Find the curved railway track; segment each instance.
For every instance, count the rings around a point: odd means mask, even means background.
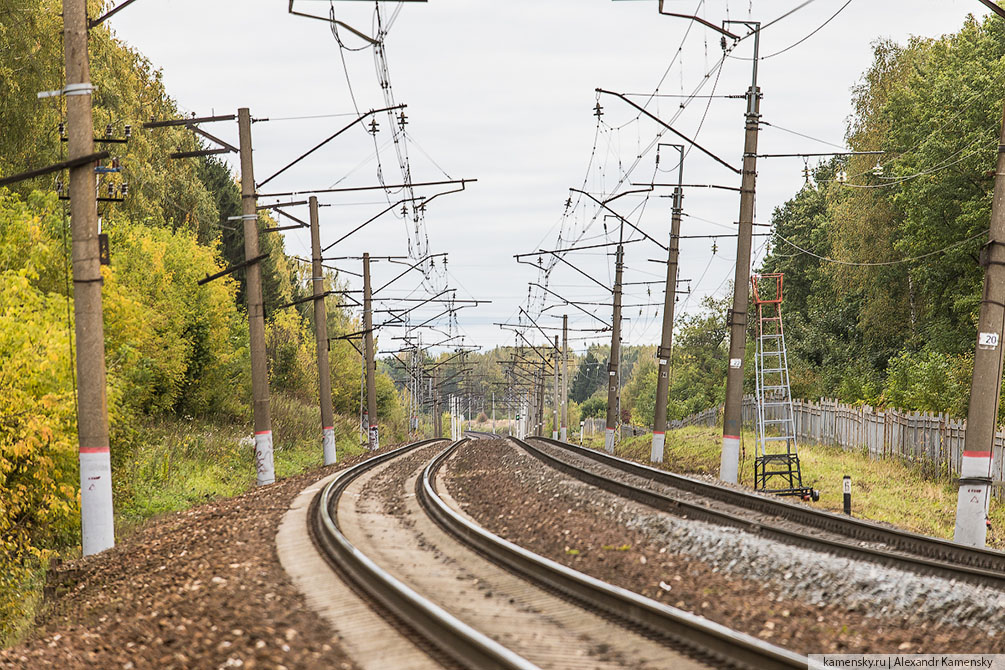
[[[532,437],[526,441],[512,438],[514,442],[550,466],[586,483],[663,511],[739,528],[785,543],[928,575],[932,575],[1005,589],[1005,553],[987,549],[973,548],[847,516],[820,510],[732,487],[722,486],[661,470],[593,450],[543,437]],[[631,483],[602,473],[604,466],[642,480]],[[587,460],[601,466],[596,468],[582,467]]]
[[[541,619],[541,631],[559,620],[581,628],[595,618],[593,634],[603,636],[602,647],[639,649],[650,645],[656,650],[646,667],[806,668],[806,658],[745,634],[590,577],[531,552],[490,533],[453,508],[437,485],[437,470],[466,439],[450,444],[443,440],[427,440],[378,455],[338,474],[315,498],[309,520],[315,541],[336,570],[367,598],[422,640],[421,646],[435,649],[434,655],[452,664],[474,669],[527,669],[550,665],[527,660],[542,652],[531,645],[525,650],[517,644],[499,643],[512,637],[490,627],[473,625],[462,618],[505,625],[510,615],[497,613],[487,617],[463,616],[456,612],[478,607],[482,599],[467,596],[464,606],[448,609],[434,601],[446,596],[424,594],[397,576],[394,566],[378,564],[376,556],[385,554],[375,544],[371,556],[357,547],[342,521],[352,524],[352,515],[347,506],[360,505],[360,482],[377,477],[383,465],[388,472],[398,458],[404,466],[411,453],[418,457],[421,449],[442,441],[445,447],[430,460],[422,461],[414,472],[416,500],[429,519],[407,519],[404,525],[418,529],[422,551],[406,552],[413,569],[422,559],[417,553],[448,555],[446,562],[463,571],[466,560],[495,563],[487,568],[498,571],[500,567],[523,578],[506,577],[519,583],[518,595],[509,598],[510,606],[523,595],[535,603],[553,600],[570,613],[556,613],[555,605],[540,606],[551,614]],[[470,559],[458,560],[458,555],[421,526],[426,523],[445,532],[443,537],[463,544]],[[572,627],[558,640],[559,657],[581,640]],[[501,599],[490,592],[484,596],[487,608]],[[524,630],[522,634],[538,639],[547,633]],[[560,662],[554,667],[583,667]],[[610,621],[624,626],[611,628]],[[420,573],[434,568],[419,567]]]

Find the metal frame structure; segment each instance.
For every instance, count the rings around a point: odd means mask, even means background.
[[[781,306],[783,295],[783,273],[767,273],[751,276],[752,296],[757,312],[757,330],[755,362],[756,430],[757,435],[754,465],[754,488],[759,491],[817,499],[820,495],[809,487],[803,485],[797,446]],[[785,451],[772,451],[772,445],[785,445]]]

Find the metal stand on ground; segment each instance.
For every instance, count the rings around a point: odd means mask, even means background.
[[[803,486],[797,444],[781,309],[783,293],[783,274],[754,275],[751,280],[758,320],[755,362],[757,429],[754,484],[755,489],[780,495],[793,495],[815,500],[819,499],[819,493],[811,488]],[[784,451],[777,450],[784,444]]]

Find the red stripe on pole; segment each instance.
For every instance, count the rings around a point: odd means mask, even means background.
[[[963,451],[963,457],[978,458],[991,458],[993,452],[989,451]]]
[[[740,439],[740,436],[738,435],[724,435],[723,437],[725,438]]]
[[[271,434],[272,431],[258,431],[260,432],[255,432],[255,435],[264,435]]]
[[[663,431],[653,431],[653,434],[660,435],[662,435],[666,433]]]
[[[81,446],[79,449],[79,453],[106,453],[110,451],[110,449],[108,446],[98,447],[85,447]]]
[[[323,430],[333,430],[333,426],[323,426]]]

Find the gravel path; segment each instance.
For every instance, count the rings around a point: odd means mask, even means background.
[[[1003,594],[990,590],[916,575],[778,545],[736,530],[664,514],[565,477],[509,443],[499,440],[476,440],[449,464],[450,491],[469,513],[489,529],[531,549],[590,574],[803,653],[847,652],[878,653],[897,652],[1005,652]]]
[[[123,669],[157,668],[162,670],[186,668],[210,669],[354,668],[328,629],[307,606],[279,563],[274,542],[278,523],[296,495],[312,482],[350,463],[344,462],[232,498],[216,501],[152,521],[105,553],[64,564],[48,583],[57,595],[49,599],[32,636],[20,645],[0,652],[0,668]]]

